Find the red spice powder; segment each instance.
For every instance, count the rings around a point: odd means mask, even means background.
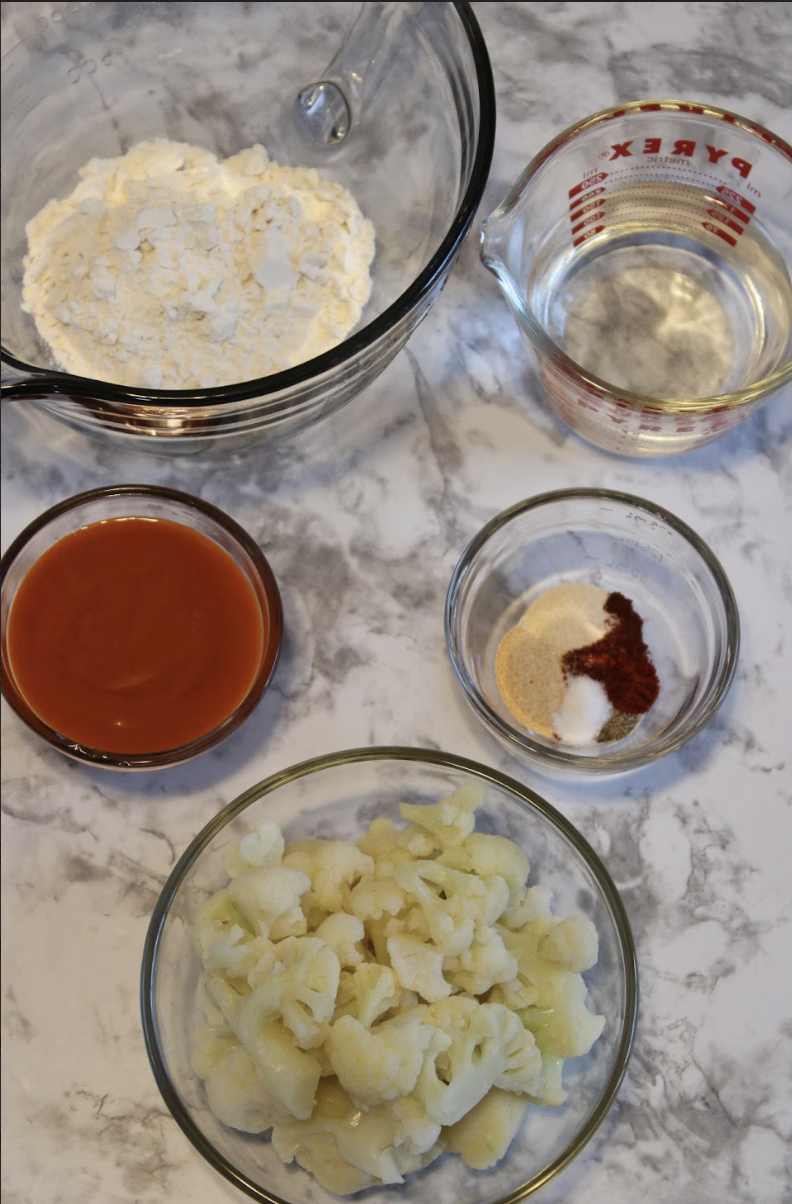
[[[635,611],[631,601],[619,592],[609,594],[604,606],[606,613],[613,615],[616,620],[602,638],[592,644],[567,652],[562,658],[562,669],[569,675],[585,675],[601,683],[611,704],[616,710],[632,714],[642,714],[648,711],[656,700],[659,692],[659,680],[643,637],[643,620]]]

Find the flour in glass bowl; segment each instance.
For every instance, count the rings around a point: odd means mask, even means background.
[[[190,390],[253,380],[301,363],[339,344],[357,323],[371,291],[370,265],[375,251],[375,231],[349,192],[312,169],[277,165],[259,144],[224,159],[196,146],[160,139],[139,143],[122,157],[90,160],[80,171],[81,181],[69,198],[50,201],[27,225],[29,252],[25,259],[23,303],[63,371],[134,387]]]

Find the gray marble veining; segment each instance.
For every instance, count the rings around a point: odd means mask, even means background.
[[[82,768],[39,746],[3,703],[3,1201],[9,1204],[232,1204],[243,1197],[208,1167],[179,1131],[159,1096],[143,1050],[138,1011],[138,979],[143,937],[157,892],[185,845],[220,806],[259,779],[313,754],[361,745],[392,743],[446,749],[490,764],[533,786],[576,823],[603,857],[620,890],[634,927],[641,977],[641,1007],[633,1059],[615,1106],[583,1154],[536,1198],[544,1204],[788,1204],[792,1197],[792,895],[788,862],[792,839],[790,634],[792,630],[792,389],[774,396],[744,424],[702,450],[663,462],[621,460],[582,443],[558,423],[545,404],[526,347],[471,237],[437,305],[380,379],[335,417],[282,446],[220,461],[149,457],[101,446],[16,403],[2,407],[2,547],[47,506],[86,487],[145,480],[189,490],[221,506],[248,529],[268,556],[283,591],[287,641],[274,684],[253,716],[229,742],[193,764],[156,775],[118,776]],[[443,604],[450,573],[470,537],[501,508],[544,489],[602,483],[665,505],[697,530],[722,562],[735,590],[744,628],[736,684],[712,725],[683,750],[648,769],[606,783],[542,779],[497,746],[465,704],[444,649]],[[497,148],[480,215],[486,215],[549,135],[613,101],[663,95],[707,100],[750,116],[789,139],[792,130],[792,5],[786,3],[487,3],[474,6],[490,50],[498,99]]]

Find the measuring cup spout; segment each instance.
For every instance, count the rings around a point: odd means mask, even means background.
[[[305,142],[316,147],[332,147],[343,141],[360,118],[382,82],[395,46],[407,19],[413,17],[424,5],[420,3],[394,3],[365,4],[349,30],[340,49],[318,80],[305,86],[296,97],[294,116],[298,131]]]
[[[508,264],[510,238],[514,236],[514,231],[498,210],[494,212],[482,225],[480,233],[480,258],[482,263],[495,277],[505,297],[516,317],[521,321],[525,313],[525,301],[517,281]]]

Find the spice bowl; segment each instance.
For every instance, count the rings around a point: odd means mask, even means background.
[[[545,493],[525,500],[496,515],[467,546],[451,577],[445,608],[446,642],[452,665],[474,711],[511,752],[541,771],[608,775],[636,769],[678,749],[706,726],[723,702],[733,679],[739,651],[740,627],[735,597],[721,565],[703,540],[681,520],[652,501],[605,489],[570,489]]]
[[[248,718],[270,683],[279,657],[283,626],[280,594],[271,567],[253,538],[225,512],[191,494],[150,485],[120,485],[90,490],[58,503],[28,525],[2,556],[2,693],[16,715],[46,743],[78,761],[111,769],[154,770],[186,762],[222,742]]]

